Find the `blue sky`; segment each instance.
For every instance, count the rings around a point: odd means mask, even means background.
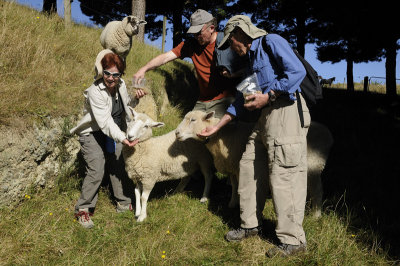
[[[335,83],[338,82],[342,83],[346,81],[346,62],[342,61],[334,64],[328,63],[322,63],[316,59],[316,54],[314,50],[315,46],[307,43],[306,48],[306,55],[305,57],[323,78],[328,78],[335,77],[336,79]],[[361,82],[365,76],[374,77],[385,77],[385,60],[377,62],[354,64],[353,68],[354,82]],[[73,21],[77,23],[88,24],[93,25],[89,18],[82,14],[79,6],[80,2],[76,0],[72,2],[71,12]],[[43,0],[16,0],[18,3],[30,6],[38,10],[42,9]],[[172,34],[170,30],[167,30],[166,42],[165,47],[165,51],[172,49]],[[162,42],[161,37],[155,41],[151,41],[147,38],[145,38],[145,43],[155,46],[161,50]],[[400,79],[400,52],[397,53],[396,72],[396,78]],[[59,15],[63,17],[63,0],[57,0],[57,7]],[[374,81],[384,83],[384,79],[375,79]],[[167,25],[168,29],[171,25]],[[400,83],[398,79],[396,83]]]

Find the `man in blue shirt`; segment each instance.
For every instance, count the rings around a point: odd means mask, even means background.
[[[227,241],[240,241],[247,237],[259,234],[262,223],[262,213],[268,193],[268,177],[274,206],[277,217],[276,234],[281,243],[277,246],[267,251],[268,256],[282,255],[287,256],[306,250],[306,237],[302,226],[304,215],[307,186],[307,144],[306,137],[310,123],[310,115],[305,102],[303,98],[297,99],[295,91],[300,90],[300,85],[306,74],[305,69],[286,40],[276,34],[269,34],[253,25],[249,17],[242,15],[238,15],[229,19],[224,30],[224,38],[221,42],[219,47],[223,46],[229,41],[230,46],[238,55],[249,57],[250,63],[248,74],[255,73],[262,92],[246,96],[246,104],[242,94],[238,93],[235,101],[228,109],[217,125],[204,129],[200,135],[204,137],[211,136],[237,116],[246,108],[251,111],[261,108],[261,115],[258,119],[254,129],[247,142],[246,149],[241,158],[238,189],[240,200],[240,206],[241,228],[230,231],[226,234]],[[301,126],[297,104],[299,99],[303,105],[304,127]]]

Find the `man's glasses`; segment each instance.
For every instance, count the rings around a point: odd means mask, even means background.
[[[113,72],[115,73],[111,72],[107,71],[108,70],[103,70],[103,74],[107,76],[112,76],[113,78],[117,78],[121,77],[122,74],[118,72]]]

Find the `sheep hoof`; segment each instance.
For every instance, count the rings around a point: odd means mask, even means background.
[[[206,203],[208,200],[208,198],[206,197],[202,197],[200,200],[201,203]]]
[[[146,216],[145,215],[141,215],[137,218],[137,222],[143,222],[145,220]]]
[[[313,218],[320,218],[321,216],[321,210],[314,210],[313,213],[312,217],[313,215]]]

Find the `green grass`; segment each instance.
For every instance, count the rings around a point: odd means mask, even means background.
[[[271,243],[258,237],[252,238],[239,243],[229,243],[224,240],[224,235],[229,229],[223,218],[228,211],[225,203],[212,202],[208,205],[199,203],[199,199],[190,192],[174,195],[161,193],[152,198],[149,203],[148,219],[141,223],[136,223],[132,213],[117,214],[109,194],[105,189],[101,189],[95,214],[93,218],[96,226],[90,230],[83,229],[73,218],[74,205],[81,192],[72,186],[67,192],[59,193],[55,190],[47,190],[31,195],[27,198],[15,209],[0,208],[0,237],[2,241],[2,248],[0,252],[0,264],[45,264],[49,265],[60,264],[78,264],[125,265],[131,264],[146,265],[175,264],[182,265],[247,265],[251,264],[288,265],[380,265],[389,264],[384,252],[367,246],[376,238],[365,232],[349,227],[348,221],[342,219],[332,210],[327,211],[321,219],[317,220],[307,216],[304,223],[304,227],[307,234],[309,251],[305,254],[286,259],[279,258],[267,259],[264,254],[267,248],[272,247]],[[274,221],[272,202],[268,200],[264,213],[267,220]],[[222,211],[210,212],[211,204],[218,204]],[[172,189],[174,184],[166,184],[165,189]]]
[[[326,204],[322,218],[316,220],[307,214],[304,223],[309,248],[308,253],[286,259],[265,257],[265,251],[272,246],[275,218],[272,202],[268,200],[264,210],[266,235],[263,239],[256,237],[237,243],[228,243],[223,238],[227,231],[238,226],[239,210],[226,208],[231,191],[223,175],[214,178],[210,202],[203,205],[199,201],[204,182],[200,179],[192,179],[184,193],[174,195],[170,192],[176,187],[176,181],[157,184],[150,197],[148,205],[148,218],[142,223],[136,223],[133,213],[116,214],[113,200],[106,186],[100,190],[99,199],[94,217],[95,228],[84,230],[74,219],[74,205],[79,197],[82,178],[78,163],[71,168],[62,169],[55,181],[55,187],[38,190],[31,189],[15,208],[4,206],[0,208],[0,265],[217,265],[387,265],[394,264],[381,244],[381,237],[368,227],[368,220],[356,227],[358,215],[351,207],[345,212],[335,206],[341,201],[330,197]],[[0,0],[0,78],[2,82],[0,104],[0,127],[26,129],[46,117],[64,117],[63,135],[60,139],[60,148],[68,139],[67,131],[82,109],[83,99],[82,93],[92,81],[94,60],[100,50],[99,37],[101,30],[77,25],[65,31],[61,18],[49,17],[31,9]],[[191,65],[182,61],[177,61],[145,74],[159,107],[162,102],[162,92],[166,90],[172,105],[159,115],[159,120],[167,123],[164,128],[156,131],[155,136],[175,128],[184,113],[194,102],[197,87]],[[127,69],[125,79],[129,85],[133,73],[153,57],[160,53],[156,48],[135,42],[127,61]],[[331,182],[340,184],[340,177],[347,173],[348,169],[338,167],[327,171]],[[352,173],[360,172],[358,167]],[[66,156],[63,152],[60,161]],[[339,166],[344,164],[339,159]]]
[[[101,30],[76,24],[70,29],[65,29],[63,20],[56,16],[47,16],[32,9],[9,2],[0,0],[0,79],[2,80],[0,104],[0,124],[15,128],[30,126],[35,122],[40,122],[43,117],[57,117],[76,116],[81,113],[83,105],[83,91],[93,82],[95,57],[102,49],[99,38]],[[193,76],[191,64],[178,59],[174,64],[168,64],[162,67],[157,71],[152,71],[146,74],[150,88],[159,106],[161,105],[162,93],[167,87],[171,92],[171,96],[175,97],[185,105],[190,105],[194,98],[196,93],[197,86],[191,86],[194,89],[187,89],[190,85],[182,76]],[[149,60],[159,54],[160,50],[148,45],[134,41],[132,49],[127,59],[127,67],[124,79],[129,86],[134,73]],[[170,105],[165,112],[179,115],[181,111]],[[175,119],[169,123],[168,117],[164,115],[166,125],[176,123]],[[184,80],[174,84],[177,79]],[[182,91],[186,92],[181,97]]]
[[[372,82],[369,84],[368,91],[368,92],[373,93],[382,94],[386,94],[386,86],[387,85],[376,82]],[[330,88],[347,90],[347,84],[345,83],[335,83],[328,87],[330,87]],[[359,92],[365,91],[364,90],[364,83],[362,82],[360,83],[354,83],[354,91]],[[400,95],[400,85],[396,85],[396,90],[398,95]]]

